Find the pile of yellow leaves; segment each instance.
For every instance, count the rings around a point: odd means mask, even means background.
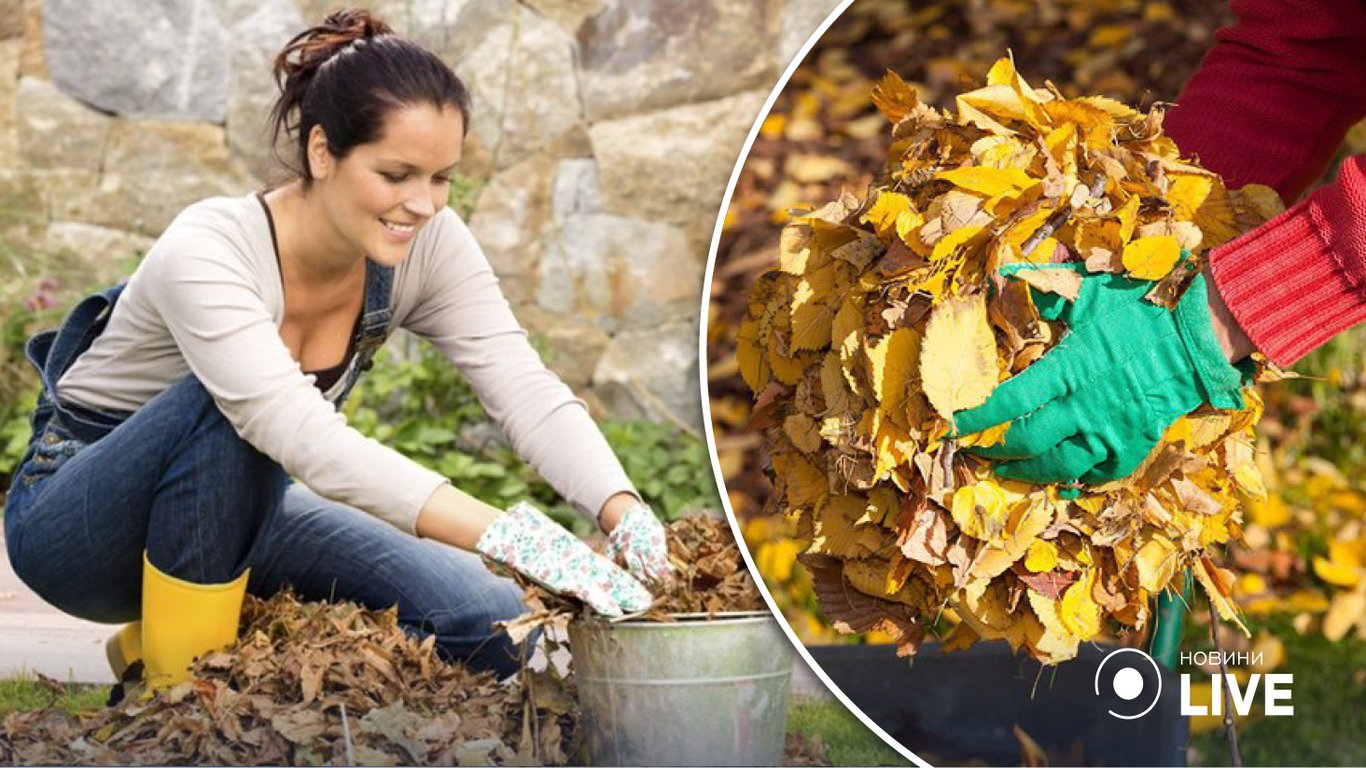
[[[1198,261],[1180,257],[1218,246],[1280,211],[1277,195],[1263,186],[1227,191],[1219,177],[1180,157],[1176,144],[1162,134],[1159,108],[1144,114],[1105,97],[1066,98],[1054,88],[1032,88],[1005,58],[991,67],[985,87],[958,96],[954,112],[928,108],[905,82],[891,72],[873,89],[872,100],[893,125],[883,181],[862,200],[848,194],[816,210],[795,214],[781,235],[779,267],[757,280],[737,336],[737,365],[756,398],[753,421],[767,432],[775,487],[771,502],[794,522],[822,612],[840,632],[887,632],[904,655],[914,653],[929,624],[943,616],[960,620],[946,642],[950,648],[1002,637],[1046,663],[1065,660],[1108,627],[1144,627],[1151,597],[1189,567],[1225,619],[1239,620],[1229,597],[1233,576],[1210,563],[1208,549],[1242,534],[1238,494],[1264,496],[1251,436],[1262,406],[1255,390],[1245,392],[1246,408],[1235,413],[1203,407],[1172,425],[1157,448],[1131,477],[1063,499],[1057,489],[995,479],[987,462],[956,449],[1000,441],[1004,427],[952,441],[952,412],[981,404],[999,383],[1040,358],[1067,329],[1040,318],[1030,289],[1075,298],[1080,287],[1079,263],[1092,272],[1120,272],[1154,283],[1147,299],[1171,307],[1196,271]]]

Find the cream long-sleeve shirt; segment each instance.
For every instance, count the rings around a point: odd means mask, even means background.
[[[326,393],[319,392],[278,334],[285,312],[282,283],[266,212],[254,195],[204,200],[184,210],[155,243],[128,282],[102,334],[57,383],[59,401],[92,408],[134,411],[188,373],[195,373],[239,435],[319,495],[356,507],[413,534],[422,504],[447,479],[354,430],[328,399],[341,391],[345,377]],[[408,257],[395,269],[389,332],[403,327],[432,342],[464,375],[492,419],[506,432],[515,450],[584,515],[593,516],[613,493],[634,490],[584,404],[542,363],[517,322],[480,247],[459,217],[446,207],[418,233]]]

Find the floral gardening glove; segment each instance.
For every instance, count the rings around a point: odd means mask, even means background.
[[[1203,276],[1198,274],[1174,310],[1170,311],[1143,298],[1152,284],[1112,273],[1084,276],[1078,299],[1069,304],[1054,294],[1038,296],[1045,319],[1063,319],[1070,328],[1059,344],[1026,370],[1001,384],[983,405],[954,414],[958,434],[971,434],[1005,422],[1012,422],[999,446],[965,448],[969,452],[999,461],[994,471],[1000,477],[1044,484],[1077,481],[1094,485],[1127,476],[1139,466],[1171,423],[1206,402],[1223,409],[1242,408],[1243,372],[1228,362],[1214,334],[1207,302],[1207,287]]]
[[[624,561],[630,573],[645,583],[663,581],[672,575],[672,568],[669,562],[665,529],[651,509],[642,503],[630,507],[609,535],[606,556],[615,561],[619,557]]]
[[[646,588],[608,559],[594,552],[585,544],[529,503],[520,502],[487,528],[476,543],[475,550],[494,561],[515,570],[552,592],[580,599],[601,615],[614,616],[643,611],[652,604],[653,598]]]

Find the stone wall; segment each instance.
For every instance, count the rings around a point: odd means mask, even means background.
[[[747,132],[781,71],[838,0],[376,0],[369,6],[398,30],[437,51],[469,85],[475,106],[459,183],[476,194],[469,220],[525,326],[544,340],[553,367],[604,416],[664,418],[701,428],[697,352],[698,311],[707,250],[721,197]],[[185,205],[209,195],[241,194],[282,178],[265,139],[265,118],[275,93],[269,61],[290,36],[321,19],[337,0],[0,0],[0,193],[7,207],[0,241],[77,254],[93,280],[112,280],[129,253],[146,247]]]

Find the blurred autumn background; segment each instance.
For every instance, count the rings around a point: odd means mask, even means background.
[[[886,150],[886,121],[869,100],[869,88],[890,68],[915,85],[924,102],[948,108],[954,95],[980,85],[994,60],[1010,52],[1018,70],[1032,84],[1049,80],[1066,96],[1105,95],[1143,110],[1156,101],[1173,101],[1213,40],[1214,30],[1235,20],[1227,3],[1201,1],[965,0],[910,4],[888,0],[857,0],[814,47],[778,99],[752,147],[726,216],[713,279],[707,331],[709,402],[726,492],[768,587],[797,635],[808,645],[851,641],[830,628],[816,609],[808,575],[794,564],[799,549],[782,517],[760,514],[768,495],[767,458],[760,434],[746,430],[751,394],[738,373],[734,341],[750,284],[777,263],[779,233],[792,208],[815,208],[846,190],[862,197],[881,170]],[[1229,670],[1237,676],[1272,670],[1295,673],[1293,718],[1261,719],[1255,712],[1241,724],[1245,764],[1362,764],[1366,758],[1360,702],[1366,694],[1366,494],[1360,481],[1366,458],[1366,332],[1354,328],[1294,367],[1304,378],[1268,385],[1263,392],[1267,408],[1259,429],[1257,457],[1270,491],[1265,502],[1245,501],[1246,541],[1225,553],[1222,564],[1238,573],[1237,595],[1253,637],[1224,626],[1220,632],[1222,649],[1261,652],[1259,667]],[[1191,763],[1220,764],[1230,759],[1222,730],[1215,718],[1192,719]],[[1181,650],[1213,649],[1205,606],[1192,601]],[[1339,155],[1366,152],[1366,125],[1355,126]]]

